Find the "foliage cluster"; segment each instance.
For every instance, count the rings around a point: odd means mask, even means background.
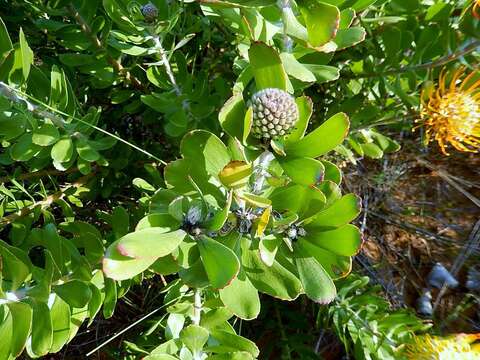
[[[337,293],[334,282],[349,274],[362,242],[360,230],[351,223],[361,211],[361,200],[353,194],[342,194],[342,172],[335,163],[344,158],[354,163],[364,157],[377,159],[400,148],[397,142],[375,126],[396,122],[397,129],[412,127],[397,120],[416,118],[420,87],[436,75],[436,67],[462,56],[466,64],[475,59],[468,41],[480,33],[470,2],[382,0],[277,1],[269,0],[134,1],[126,0],[0,1],[0,137],[1,143],[0,232],[0,360],[18,357],[24,350],[31,358],[57,352],[74,338],[82,324],[91,325],[100,312],[107,319],[113,315],[117,303],[133,285],[162,279],[162,315],[150,330],[157,342],[138,350],[150,359],[257,359],[260,349],[250,340],[242,337],[233,319],[254,320],[261,310],[261,293],[283,300],[294,300],[302,294],[322,306],[335,300],[335,305],[321,310],[323,322],[332,324],[345,344],[364,348],[366,358],[392,357],[397,346],[423,327],[417,319],[403,312],[385,315],[387,305],[378,298],[361,313],[362,296],[345,301],[348,292],[368,284],[360,278]],[[255,115],[251,100],[258,91],[274,88],[293,95],[299,116],[294,129],[286,135],[268,140],[251,133]],[[394,332],[395,344],[376,343],[369,334],[358,333],[356,320],[343,313],[348,308],[383,333],[392,321],[403,321]],[[453,49],[461,54],[444,58]]]

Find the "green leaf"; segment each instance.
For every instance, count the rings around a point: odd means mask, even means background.
[[[352,256],[357,253],[362,243],[362,239],[360,231],[355,225],[348,224],[333,230],[323,231],[318,229],[306,227],[307,234],[304,238],[304,240],[310,242],[315,245],[330,251],[336,254],[344,256]]]
[[[327,208],[314,216],[305,222],[308,227],[333,228],[344,225],[354,220],[359,214],[361,210],[361,199],[354,194],[347,194]]]
[[[196,359],[195,354],[199,354],[201,352],[209,337],[209,331],[202,327],[197,325],[192,324],[185,328],[180,332],[180,339],[189,350],[193,353]]]
[[[259,315],[261,305],[257,289],[253,285],[246,275],[242,268],[239,275],[227,286],[219,291],[220,298],[226,307],[230,310],[238,317],[245,320],[255,319]]]
[[[75,142],[77,152],[78,152],[79,157],[80,157],[86,161],[91,162],[92,162],[96,161],[100,159],[100,155],[99,153],[92,145],[87,139],[81,138]]]
[[[20,113],[16,113],[10,116],[6,116],[5,113],[0,113],[0,135],[3,135],[4,140],[10,140],[15,138],[23,134],[26,128],[27,124],[27,120],[26,116]]]
[[[295,183],[308,186],[317,184],[323,181],[325,170],[324,165],[319,161],[315,159],[309,158],[299,158],[286,157],[278,159],[287,176]]]
[[[145,191],[152,192],[156,191],[156,188],[144,179],[140,178],[136,178],[132,180],[132,185],[136,187],[137,189]]]
[[[356,16],[356,13],[354,9],[350,8],[345,8],[347,9],[342,10],[340,14],[340,18],[339,29],[342,29],[349,28]]]
[[[118,206],[114,208],[111,217],[111,225],[116,238],[119,238],[125,235],[129,232],[129,227],[130,217],[126,209],[122,206]]]
[[[230,161],[230,157],[227,148],[217,136],[205,130],[194,130],[185,135],[183,138],[180,146],[181,152],[185,159],[189,159],[193,161],[195,166],[200,166],[204,169],[212,176],[217,177],[220,172]]]
[[[352,27],[347,29],[341,29],[338,31],[334,41],[337,45],[337,51],[350,47],[359,43],[365,40],[366,32],[363,27]]]
[[[63,137],[51,148],[51,156],[53,160],[57,162],[62,163],[70,161],[73,155],[74,147],[73,143],[70,137]]]
[[[325,207],[326,199],[324,194],[321,190],[321,188],[296,184],[290,184],[287,186],[275,189],[270,198],[274,209],[278,211],[288,210],[297,213],[301,216],[311,212],[317,212]]]
[[[171,254],[164,257],[158,258],[155,262],[155,263],[151,265],[150,269],[156,273],[163,275],[170,275],[176,273],[180,270],[180,267],[175,258]]]
[[[301,292],[302,286],[299,279],[277,261],[274,261],[271,267],[264,264],[260,257],[258,250],[252,250],[248,249],[248,243],[246,239],[242,239],[242,263],[246,274],[256,289],[271,296],[284,300],[294,300]]]
[[[244,119],[243,130],[242,141],[244,145],[246,145],[248,137],[249,137],[251,130],[253,122],[253,108],[249,107],[246,112],[245,115]]]
[[[172,232],[166,233],[160,228],[146,228],[126,235],[113,243],[108,248],[103,263],[103,270],[108,277],[117,280],[123,280],[131,278],[145,270],[159,258],[167,255],[177,248],[182,241],[186,234],[183,230],[179,230]]]
[[[3,21],[0,16],[0,65],[2,64],[7,57],[13,50],[13,46],[7,29]]]
[[[312,300],[321,304],[328,304],[336,297],[336,289],[332,280],[321,264],[318,263],[316,259],[310,256],[306,250],[302,248],[300,241],[295,247],[295,263],[306,295]]]
[[[233,193],[234,192],[230,191],[225,205],[224,205],[223,209],[217,212],[208,223],[206,226],[210,231],[219,231],[224,225],[227,220],[228,216],[230,212],[230,209],[233,197]]]
[[[234,314],[230,310],[225,307],[216,307],[203,313],[201,317],[200,325],[210,331],[212,329],[216,328],[225,324],[225,322],[229,320]]]
[[[261,90],[267,88],[278,88],[283,90],[287,90],[287,77],[280,58],[277,52],[271,47],[261,42],[256,42],[251,45],[249,52],[249,57],[256,83],[257,90]]]
[[[47,123],[45,123],[33,131],[32,142],[40,146],[48,146],[52,145],[57,142],[60,136],[58,129],[54,125]]]
[[[321,161],[325,168],[325,173],[324,180],[333,182],[339,186],[342,180],[342,174],[339,168],[333,163],[329,161],[323,160]]]
[[[352,268],[352,258],[348,256],[342,256],[335,254],[330,251],[326,250],[311,243],[303,239],[299,239],[299,242],[303,248],[307,251],[309,255],[314,257],[322,266],[327,272],[330,277],[335,280],[344,277],[350,273]]]
[[[23,77],[25,81],[27,80],[30,72],[30,68],[33,63],[33,52],[30,48],[27,42],[22,28],[20,28],[19,39],[21,55]]]
[[[250,176],[253,172],[253,168],[252,164],[241,161],[231,161],[225,166],[219,174],[219,178],[223,185],[229,188],[234,189],[238,189],[244,187],[248,183]]]
[[[52,321],[50,311],[46,303],[41,302],[37,302],[33,300],[31,304],[33,308],[32,326],[31,335],[31,348],[33,352],[36,356],[41,356],[47,354],[51,348],[53,340],[53,332]]]
[[[0,322],[0,337],[3,341],[0,341],[0,358],[5,360],[11,359],[10,355],[11,351],[11,344],[14,339],[12,339],[13,335],[12,324],[12,318],[11,314],[7,314],[4,318],[4,313],[5,312],[1,311],[2,318],[2,322]],[[1,309],[3,310],[3,306]]]
[[[37,145],[32,143],[32,133],[24,133],[18,140],[14,145],[10,147],[10,155],[14,160],[19,161],[27,161],[31,159],[39,152],[41,148]]]
[[[282,8],[282,18],[283,22],[284,30],[286,34],[292,37],[300,40],[306,42],[308,41],[308,35],[307,30],[297,19],[290,6]]]
[[[139,221],[135,229],[137,231],[144,229],[153,227],[163,229],[160,231],[167,232],[176,230],[180,227],[180,222],[178,221],[169,214],[159,213],[155,213],[146,216]]]
[[[240,196],[243,200],[247,201],[250,204],[257,207],[264,208],[271,206],[271,203],[270,199],[264,197],[249,193],[244,192]]]
[[[338,113],[330,118],[312,132],[307,135],[302,139],[297,142],[288,144],[286,148],[287,155],[297,157],[310,157],[315,158],[325,154],[335,148],[337,145],[342,143],[348,132],[349,126],[349,121],[347,115],[343,113]]]
[[[379,159],[383,157],[383,152],[380,147],[373,143],[366,143],[364,144],[360,144],[361,147],[364,154],[364,156],[375,159]]]
[[[233,333],[229,331],[225,331],[220,329],[216,329],[211,331],[211,336],[219,343],[218,348],[214,346],[209,346],[208,349],[209,351],[218,352],[229,352],[244,351],[249,353],[255,358],[257,358],[259,354],[259,350],[257,346],[251,341],[247,339]]]
[[[22,259],[14,253],[13,249],[9,248],[8,244],[7,244],[0,240],[0,253],[2,261],[2,271],[1,273],[3,281],[3,290],[16,290],[20,287],[30,274],[30,269],[27,263]],[[17,248],[21,252],[23,251]]]
[[[285,144],[294,143],[303,138],[308,126],[309,121],[313,112],[313,102],[309,97],[303,96],[295,99],[299,112],[299,119],[298,119],[294,129],[285,139]]]
[[[22,352],[24,348],[31,329],[32,323],[32,308],[28,304],[21,302],[11,302],[7,304],[12,316],[12,328],[11,349],[11,353],[13,357],[19,356]],[[5,337],[1,336],[2,340],[8,342]]]
[[[58,296],[55,299],[51,309],[51,314],[53,337],[52,346],[49,352],[54,353],[59,351],[69,340],[71,311],[69,305]]]
[[[210,283],[214,289],[221,289],[228,285],[238,273],[240,265],[238,258],[233,251],[221,243],[206,236],[203,236],[197,240],[201,258]]]
[[[74,279],[63,284],[53,286],[54,292],[66,302],[73,307],[82,308],[90,301],[92,295],[91,290],[88,285],[84,282],[79,280]]]
[[[87,326],[91,325],[95,319],[95,317],[98,313],[101,308],[104,296],[97,286],[91,283],[89,286],[92,293],[92,297],[89,303],[88,304],[88,312],[89,320]],[[102,274],[102,271],[97,273]],[[102,277],[103,279],[103,274]]]
[[[103,307],[103,315],[106,319],[110,318],[113,314],[115,309],[118,297],[117,296],[117,287],[116,283],[113,279],[109,278],[104,278],[104,289],[105,297]],[[127,270],[129,269],[124,269]]]
[[[219,122],[222,127],[229,135],[238,139],[242,139],[243,135],[243,127],[246,109],[245,108],[245,103],[242,94],[238,93],[239,94],[235,94],[224,104],[219,113]]]
[[[293,54],[289,53],[281,53],[280,56],[283,65],[287,74],[294,78],[295,78],[303,82],[315,82],[316,78],[314,74],[304,65],[297,60]]]
[[[269,235],[260,239],[259,244],[259,248],[260,256],[262,260],[268,267],[273,265],[278,248],[282,244],[283,240],[281,236],[275,235]]]
[[[314,0],[304,0],[298,3],[305,22],[308,34],[308,41],[312,46],[317,47],[324,45],[336,36],[335,35],[339,26],[340,12],[335,6]]]

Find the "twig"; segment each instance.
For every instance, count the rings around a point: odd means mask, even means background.
[[[26,97],[19,93],[19,91],[0,81],[0,95],[15,103],[20,104],[22,103],[26,105],[27,109],[28,110],[39,117],[47,118],[52,121],[53,124],[62,129],[66,128],[65,127],[65,122],[63,118],[53,113],[45,111],[43,108],[29,101]]]
[[[70,3],[67,8],[81,29],[87,36],[90,40],[96,49],[102,51],[106,50],[102,43],[83,18],[72,3]],[[128,83],[132,84],[136,88],[142,90],[146,90],[145,86],[133,75],[126,69],[122,66],[120,62],[112,57],[106,51],[106,59],[109,64],[113,67],[116,72],[124,76]]]
[[[0,218],[0,226],[4,226],[9,224],[20,218],[25,216],[31,213],[35,209],[40,207],[42,210],[49,207],[53,203],[63,198],[65,194],[68,190],[73,188],[77,188],[85,184],[94,174],[94,172],[84,176],[79,179],[74,183],[69,185],[65,188],[53,194],[48,196],[43,200],[35,203],[29,206],[23,208],[17,212],[11,214]]]
[[[201,290],[199,289],[195,289],[194,294],[194,303],[192,320],[193,324],[198,325],[200,324],[201,317],[202,305]]]
[[[28,180],[33,178],[37,178],[47,176],[51,176],[64,175],[77,172],[78,171],[78,167],[73,167],[63,171],[54,169],[46,170],[42,170],[30,173],[24,173],[17,176],[8,176],[0,177],[0,184],[11,181],[12,179],[17,180]]]
[[[480,241],[480,220],[477,221],[472,230],[467,241],[457,256],[449,272],[455,277],[460,269],[471,254],[475,252],[474,250],[478,248]],[[443,297],[446,292],[448,287],[446,283],[444,283],[437,296],[435,300],[433,307],[433,311],[434,313],[440,303],[441,298]]]
[[[177,83],[168,58],[165,51],[163,47],[159,36],[153,34],[152,38],[155,48],[158,52],[160,56],[163,65],[172,85],[177,96],[181,96],[182,93],[180,88]]]
[[[158,312],[160,310],[172,304],[178,300],[182,299],[182,298],[186,295],[182,294],[180,296],[164,304],[158,308],[152,311],[138,320],[128,326],[124,329],[120,331],[106,341],[101,344],[89,352],[88,352],[86,356],[88,357],[112,341],[116,338],[123,334],[127,331],[146,319],[151,316]]]
[[[394,225],[408,231],[412,231],[417,234],[425,238],[438,241],[438,242],[452,245],[458,243],[455,239],[435,234],[428,231],[422,228],[418,227],[403,220],[396,220],[391,217],[387,216],[371,211],[370,210],[369,215],[379,218],[392,225]]]
[[[429,62],[412,66],[404,66],[397,69],[393,69],[381,72],[373,73],[369,73],[359,74],[351,77],[345,76],[348,78],[356,78],[354,79],[363,78],[380,77],[388,75],[398,74],[407,72],[433,68],[436,67],[442,66],[459,58],[469,54],[476,50],[480,45],[480,40],[476,40],[471,43],[462,49],[458,51],[442,57],[434,61]]]
[[[288,339],[285,332],[281,318],[281,316],[280,312],[278,308],[278,305],[275,301],[273,304],[274,306],[275,314],[277,318],[280,333],[281,339],[284,344],[286,354],[285,354],[288,359],[291,360],[291,351],[288,343]]]
[[[40,104],[44,108],[50,111],[41,110],[43,116],[53,120],[54,117],[59,118],[56,114],[57,113],[65,117],[70,118],[76,121],[94,129],[123,143],[144,154],[158,161],[163,165],[167,165],[167,163],[161,159],[136,145],[131,143],[124,139],[99,127],[81,119],[70,115],[47,104],[46,104],[30,95],[6,84],[0,81],[0,95],[8,96],[12,96],[12,101],[20,102],[23,101],[27,103],[27,107],[32,106],[38,108],[40,107],[26,100],[27,98]],[[28,109],[32,111],[36,110],[34,109]]]
[[[445,171],[440,169],[428,162],[422,159],[417,159],[417,162],[433,171],[439,176],[473,202],[476,206],[480,207],[480,200],[461,186],[458,182],[454,181],[452,176]]]

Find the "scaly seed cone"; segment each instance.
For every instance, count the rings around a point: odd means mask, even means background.
[[[253,118],[252,133],[256,138],[273,139],[286,135],[292,131],[299,115],[297,106],[293,97],[285,91],[274,88],[267,88],[257,92],[252,96],[251,103],[253,110]]]

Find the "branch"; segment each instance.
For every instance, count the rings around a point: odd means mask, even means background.
[[[63,171],[54,169],[48,170],[42,170],[30,173],[24,173],[17,176],[8,176],[0,177],[0,184],[11,181],[12,179],[19,180],[27,180],[33,178],[37,178],[47,176],[51,176],[64,175],[77,172],[79,168],[75,167],[73,167]]]
[[[41,118],[47,118],[51,120],[53,124],[62,129],[66,128],[65,127],[65,122],[63,118],[53,113],[49,112],[45,110],[41,107],[31,102],[21,95],[19,95],[17,91],[6,84],[0,81],[0,95],[15,103],[20,104],[25,104],[28,110],[34,114]]]
[[[102,43],[86,22],[81,15],[77,10],[72,3],[67,7],[71,15],[72,15],[84,34],[88,37],[96,49],[104,51],[106,50]],[[136,88],[145,91],[146,89],[144,85],[133,75],[126,69],[122,65],[120,62],[112,57],[106,51],[106,60],[114,69],[118,73],[125,76],[126,81]]]
[[[63,198],[67,191],[73,188],[77,188],[85,184],[95,173],[94,172],[82,177],[75,182],[69,185],[63,189],[53,194],[48,196],[43,200],[35,203],[29,206],[25,207],[18,211],[9,215],[0,218],[0,227],[5,226],[13,222],[18,219],[28,215],[33,211],[38,208],[45,209],[49,207],[53,203]]]
[[[192,321],[195,325],[199,325],[200,324],[201,316],[202,305],[201,290],[195,288],[194,293],[194,301],[193,314]]]
[[[452,53],[448,55],[442,57],[434,61],[426,63],[410,66],[404,66],[397,69],[393,69],[381,72],[373,73],[369,73],[359,74],[355,76],[350,77],[346,76],[346,78],[357,79],[362,78],[381,77],[386,75],[390,75],[403,73],[407,72],[433,68],[445,65],[450,62],[454,61],[462,57],[471,53],[480,47],[480,40],[476,40],[457,52]]]

